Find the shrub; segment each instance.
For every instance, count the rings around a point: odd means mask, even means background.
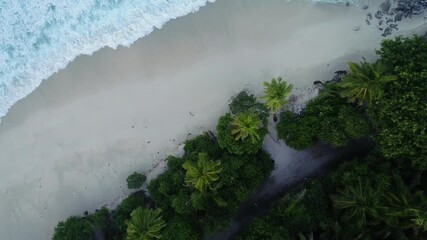
[[[87,219],[75,216],[68,218],[65,222],[61,220],[55,228],[55,231],[52,240],[90,240],[94,232],[91,224]]]
[[[130,189],[136,189],[141,188],[143,184],[146,180],[146,176],[142,174],[135,172],[134,173],[128,176],[126,180],[127,184],[127,187]]]
[[[110,225],[110,213],[108,209],[105,206],[101,208],[96,210],[93,214],[91,214],[88,218],[91,223],[98,228],[104,231],[107,231]]]
[[[371,128],[368,120],[365,115],[356,108],[348,104],[344,100],[333,94],[325,94],[314,99],[309,102],[303,112],[299,115],[295,116],[289,111],[282,113],[281,119],[277,126],[278,135],[282,139],[291,147],[300,150],[308,148],[317,142],[321,142],[337,148],[346,146],[351,140],[370,135]]]
[[[119,206],[116,209],[112,215],[112,225],[116,232],[116,235],[122,235],[126,230],[126,225],[125,221],[129,219],[130,219],[130,215],[136,208],[145,206],[145,197],[143,192],[137,192],[132,194],[123,200]]]
[[[171,219],[169,219],[163,233],[163,239],[166,240],[195,240],[202,239],[199,232],[200,232],[196,225],[195,226],[194,222],[190,221],[184,217],[176,216]]]
[[[265,104],[258,102],[254,95],[250,94],[250,95],[245,91],[241,91],[237,96],[233,98],[232,102],[229,104],[229,108],[232,114],[236,115],[236,114],[244,112],[250,112],[252,111],[258,113],[263,122],[266,124],[266,120],[267,120],[269,115],[269,111]]]

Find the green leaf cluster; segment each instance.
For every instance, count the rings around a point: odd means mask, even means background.
[[[336,95],[325,94],[320,96],[309,102],[303,112],[299,115],[295,115],[288,111],[283,112],[277,127],[279,137],[285,141],[290,147],[300,150],[308,148],[318,142],[330,145],[337,148],[346,146],[350,141],[370,135],[371,129],[369,121],[364,115],[362,115],[360,110],[350,105]]]

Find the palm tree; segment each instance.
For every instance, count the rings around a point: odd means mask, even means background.
[[[277,112],[282,106],[284,106],[286,102],[286,98],[288,97],[291,92],[293,88],[293,85],[291,84],[288,85],[286,81],[285,81],[280,77],[276,78],[278,79],[272,79],[271,83],[267,82],[263,82],[264,88],[264,95],[261,99],[266,101],[265,103],[272,113],[273,113],[275,117]]]
[[[152,210],[145,208],[140,207],[136,209],[131,213],[131,219],[127,223],[127,235],[126,240],[144,240],[161,239],[162,235],[161,236],[160,231],[166,226],[165,221],[160,217],[161,209]]]
[[[208,156],[207,153],[199,153],[198,158],[197,164],[191,163],[193,162],[186,161],[182,166],[186,171],[185,179],[185,183],[192,186],[202,193],[206,193],[208,189],[212,190],[216,189],[211,184],[219,179],[218,174],[223,170],[220,166],[222,162],[218,161],[208,160]]]
[[[369,225],[373,226],[379,224],[386,208],[382,206],[381,199],[381,187],[374,189],[371,187],[369,182],[364,182],[362,185],[362,181],[359,178],[355,186],[350,185],[345,188],[345,190],[336,196],[332,196],[332,199],[336,208],[338,209],[342,209],[345,211],[343,217],[345,221],[349,222],[360,229],[365,226]]]
[[[341,97],[346,98],[350,101],[358,103],[360,105],[367,103],[371,104],[374,101],[380,98],[383,94],[383,84],[396,80],[396,76],[388,75],[386,68],[379,62],[372,64],[365,62],[361,62],[360,65],[356,63],[350,62],[348,63],[350,70],[349,75],[343,77],[343,81],[338,83],[337,84],[338,90]]]
[[[241,140],[243,140],[249,137],[250,137],[252,143],[260,142],[261,138],[259,132],[259,131],[262,126],[262,122],[259,116],[253,112],[243,112],[238,114],[234,117],[234,118],[231,124],[232,127],[231,132],[234,137],[236,141]]]
[[[427,212],[423,210],[426,201],[425,197],[423,193],[419,192],[412,194],[409,189],[405,184],[399,175],[394,176],[395,182],[395,187],[394,191],[389,191],[383,194],[384,199],[388,206],[388,210],[384,218],[386,223],[391,227],[402,229],[406,229],[410,228],[414,229],[414,232],[423,232],[427,231]]]

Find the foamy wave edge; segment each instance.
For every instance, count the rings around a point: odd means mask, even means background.
[[[64,68],[77,57],[81,55],[90,55],[105,47],[115,49],[119,46],[123,46],[128,47],[137,40],[148,35],[155,29],[161,29],[166,22],[198,11],[201,7],[205,6],[208,2],[212,3],[217,0],[193,0],[191,6],[190,4],[183,9],[171,8],[178,11],[165,13],[161,15],[156,19],[152,19],[152,24],[148,25],[143,17],[136,19],[128,24],[126,28],[118,30],[114,32],[107,32],[94,41],[79,41],[69,48],[63,49],[64,51],[58,52],[53,55],[50,55],[48,59],[31,59],[28,65],[33,66],[31,72],[26,69],[18,76],[18,81],[12,81],[8,84],[4,82],[0,82],[0,124],[1,118],[5,116],[12,106],[18,101],[24,98],[36,89],[43,81]],[[25,80],[22,76],[26,76]]]

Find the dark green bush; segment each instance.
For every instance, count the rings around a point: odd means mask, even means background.
[[[143,192],[137,192],[132,194],[123,200],[113,213],[112,216],[112,221],[113,229],[117,232],[114,234],[119,236],[123,235],[126,230],[127,227],[125,221],[129,219],[130,219],[130,215],[136,208],[145,206],[145,196]]]
[[[94,232],[91,223],[87,219],[80,217],[75,216],[68,218],[65,222],[61,220],[55,228],[55,231],[52,240],[90,240],[92,237]]]
[[[166,240],[196,240],[201,239],[200,232],[201,231],[197,228],[197,224],[185,218],[185,217],[176,216],[168,220],[167,224],[163,231],[163,239]]]
[[[269,115],[269,111],[265,104],[258,102],[256,98],[253,94],[249,94],[245,91],[241,91],[237,96],[233,98],[231,103],[229,104],[229,108],[232,114],[236,115],[236,114],[249,111],[253,111],[259,114],[260,117],[264,123],[265,125]]]
[[[141,188],[143,184],[146,180],[146,176],[142,174],[135,172],[134,173],[128,176],[126,180],[127,184],[127,187],[130,189],[136,189]]]
[[[277,126],[278,135],[282,139],[291,147],[300,150],[307,148],[318,142],[330,145],[333,147],[338,148],[346,146],[351,140],[370,135],[371,128],[368,120],[364,114],[356,108],[350,105],[338,96],[331,94],[324,94],[310,101],[304,110],[300,115],[295,116],[289,111],[282,113],[280,121]]]
[[[104,231],[107,231],[110,226],[110,213],[108,209],[105,206],[101,208],[96,210],[95,212],[88,217],[89,221],[96,227]]]

